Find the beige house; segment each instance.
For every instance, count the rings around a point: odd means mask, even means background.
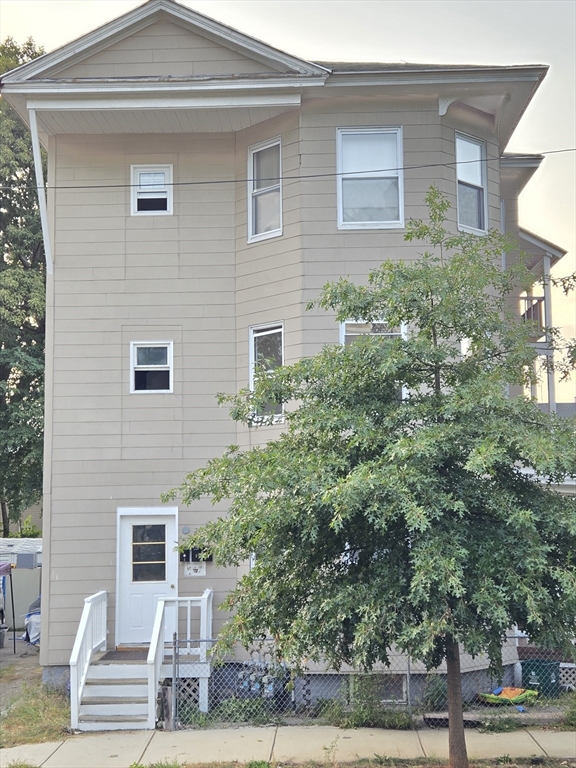
[[[216,404],[216,395],[250,385],[253,363],[261,356],[291,363],[350,333],[324,312],[304,312],[307,303],[327,280],[346,274],[359,281],[385,258],[412,259],[420,248],[403,240],[406,219],[425,216],[424,195],[433,182],[452,200],[452,227],[480,234],[493,227],[518,235],[518,196],[542,160],[541,156],[503,154],[512,132],[547,72],[544,66],[457,66],[308,62],[284,53],[169,0],[151,0],[134,11],[2,77],[2,94],[31,128],[36,157],[42,145],[48,152],[48,179],[38,178],[47,264],[47,356],[41,661],[49,678],[68,668],[83,609],[82,638],[75,648],[72,692],[83,727],[95,727],[81,696],[91,657],[107,646],[148,646],[149,697],[163,664],[163,632],[167,637],[177,610],[202,611],[201,638],[216,634],[224,617],[219,613],[211,626],[211,598],[217,604],[238,578],[240,569],[218,569],[211,563],[182,562],[172,547],[184,534],[216,513],[208,503],[189,509],[160,505],[159,495],[234,442],[247,446],[276,435],[282,424],[255,430],[236,426]],[[526,232],[536,269],[545,272],[564,252]],[[209,675],[201,648],[198,652],[198,677]],[[154,727],[149,707],[141,722]]]

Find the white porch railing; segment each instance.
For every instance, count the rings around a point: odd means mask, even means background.
[[[166,638],[166,608],[173,608],[175,615],[175,628],[177,628],[182,617],[186,638],[183,653],[196,656],[199,663],[205,664],[209,662],[208,655],[212,634],[212,612],[213,590],[207,588],[201,596],[170,598],[159,598],[156,611],[147,661],[148,673],[148,729],[155,729],[156,702],[162,666],[165,662],[167,649],[172,654],[172,637],[168,642]],[[200,609],[200,630],[198,639],[192,639],[193,609]],[[207,711],[207,677],[204,684],[200,680],[200,711]]]
[[[100,650],[106,650],[107,636],[107,591],[101,591],[84,599],[84,607],[70,660],[70,689],[71,711],[71,728],[78,728],[79,720],[79,708],[89,667],[94,654]]]

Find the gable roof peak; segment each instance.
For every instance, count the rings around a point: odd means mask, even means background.
[[[304,60],[275,48],[260,40],[250,36],[172,0],[148,0],[143,4],[63,46],[13,70],[2,77],[2,83],[17,82],[34,78],[51,77],[53,73],[94,54],[165,17],[174,23],[251,58],[255,59],[272,68],[302,76],[327,76],[330,71],[327,67]]]

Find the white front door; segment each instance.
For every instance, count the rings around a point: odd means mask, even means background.
[[[150,643],[158,597],[178,597],[178,553],[174,551],[177,540],[177,508],[119,508],[118,513],[118,557],[117,576],[116,645],[131,644],[145,644]],[[171,640],[175,624],[176,611],[172,606],[168,613],[165,640]]]

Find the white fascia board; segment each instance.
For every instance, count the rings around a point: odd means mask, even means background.
[[[61,83],[32,81],[28,83],[6,84],[2,89],[3,95],[8,96],[12,94],[33,95],[55,95],[64,96],[119,94],[148,93],[159,95],[165,93],[219,91],[282,90],[291,90],[314,86],[324,86],[325,78],[264,78],[265,79],[229,80],[212,80],[169,82],[141,82],[121,81],[113,82],[104,80],[90,83]]]
[[[538,168],[544,159],[544,155],[504,155],[500,157],[500,168]]]
[[[298,107],[301,102],[300,94],[266,95],[234,95],[163,98],[126,98],[121,100],[117,98],[105,99],[52,100],[48,99],[28,101],[28,109],[33,109],[37,111],[72,111],[117,110],[151,110],[229,108],[284,107]]]
[[[519,238],[543,251],[545,253],[549,254],[553,259],[558,260],[565,256],[567,252],[558,246],[553,244],[548,241],[541,238],[525,229],[521,227],[519,229]]]
[[[170,0],[150,0],[149,2],[44,56],[10,71],[3,78],[3,83],[17,82],[41,75],[47,71],[72,65],[155,22],[164,13],[173,21],[217,42],[272,65],[287,68],[296,73],[312,75],[327,75],[329,70],[317,64],[303,60],[280,51],[266,44]]]
[[[326,81],[326,86],[351,86],[398,85],[402,86],[411,85],[436,85],[440,86],[464,84],[517,82],[537,82],[546,74],[548,67],[543,66],[528,66],[524,67],[468,69],[464,68],[456,70],[411,70],[407,72],[394,71],[390,72],[355,73],[332,73]]]

